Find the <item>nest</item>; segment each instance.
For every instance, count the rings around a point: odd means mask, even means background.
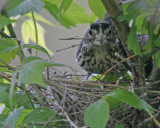
[[[73,77],[73,75],[69,75],[61,76],[54,75],[49,78],[50,79],[45,79],[45,83],[51,87],[47,90],[43,91],[44,92],[47,94],[47,98],[52,100],[52,103],[50,104],[50,108],[55,109],[61,112],[64,117],[68,123],[68,126],[65,127],[84,127],[84,122],[83,118],[85,109],[91,104],[100,99],[111,90],[107,89],[102,89],[102,86],[99,85],[99,82],[97,86],[95,81],[95,83],[94,83],[83,81],[75,81]],[[84,79],[85,77],[80,75],[78,79]]]
[[[99,100],[108,93],[112,90],[116,88],[128,89],[128,88],[120,86],[119,86],[115,83],[117,82],[107,83],[101,81],[97,82],[89,81],[85,81],[85,76],[81,75],[76,75],[76,81],[74,75],[61,75],[55,74],[53,70],[50,72],[44,72],[44,77],[43,77],[46,84],[50,87],[47,89],[39,85],[33,86],[39,88],[41,92],[40,97],[43,97],[43,102],[39,101],[36,97],[34,97],[37,102],[42,106],[58,111],[58,116],[59,114],[62,118],[56,121],[62,122],[59,124],[61,125],[54,125],[54,127],[61,127],[68,128],[72,127],[77,128],[85,128],[84,121],[83,116],[84,118],[84,113],[87,107],[93,103]],[[134,128],[138,122],[137,114],[137,110],[127,105],[125,105],[124,109],[122,112],[121,108],[116,109],[111,111],[110,114],[110,119],[106,127],[108,128],[114,127],[115,125],[120,123],[127,127]],[[49,127],[49,126],[46,122],[46,126]],[[36,88],[32,88],[33,90]]]

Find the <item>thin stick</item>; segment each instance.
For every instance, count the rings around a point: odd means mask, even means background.
[[[160,122],[158,122],[158,120],[154,117],[156,116],[152,115],[149,111],[148,113],[155,123],[159,128],[160,128]]]
[[[109,72],[114,68],[123,62],[136,56],[137,55],[133,55],[131,56],[130,56],[122,60],[113,66],[104,73],[103,72],[102,76],[99,77],[96,81],[100,80],[100,78],[101,78]]]
[[[61,38],[58,40],[80,40],[87,41],[89,42],[85,42],[82,44],[92,43],[90,42],[96,40],[93,38],[79,38],[75,37],[71,37],[69,38]],[[59,52],[67,49],[76,47],[77,46],[81,45],[81,42],[80,44],[74,45],[69,46],[69,47],[58,50],[55,52]],[[108,39],[114,39],[119,36],[111,36],[109,37],[105,37]]]
[[[95,82],[97,83],[93,82],[95,83],[91,82],[85,82],[77,81],[63,80],[59,79],[61,80],[52,78],[51,80],[59,82],[64,82],[74,84],[81,84],[95,86],[103,86],[110,87],[119,88],[123,89],[128,90],[129,88],[121,86],[119,86],[115,84],[107,84],[99,83]],[[45,82],[49,82],[45,79],[44,80]]]
[[[94,39],[88,38],[85,37],[85,38],[72,37],[69,38],[59,38],[59,40],[83,40],[81,39],[86,40],[92,40]],[[108,39],[114,39],[119,36],[111,36],[109,37],[105,37]]]
[[[72,45],[66,48],[65,48],[55,51],[58,52],[71,48],[73,48],[80,45],[81,44],[76,44],[78,45]]]

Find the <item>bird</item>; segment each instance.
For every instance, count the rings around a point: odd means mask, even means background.
[[[90,25],[90,27],[87,31],[82,40],[77,51],[77,53],[76,58],[79,65],[83,69],[89,73],[87,74],[102,74],[116,64],[126,58],[127,58],[127,55],[120,39],[117,33],[114,25],[111,18],[110,18],[108,14],[106,14],[104,18],[104,21],[98,20],[94,23]],[[114,68],[110,71],[110,74],[123,74],[131,70],[130,65],[128,61],[123,61],[125,62],[121,63]],[[140,34],[138,34],[138,39],[139,37],[140,44],[144,46],[148,38],[148,36],[147,35],[143,36]]]

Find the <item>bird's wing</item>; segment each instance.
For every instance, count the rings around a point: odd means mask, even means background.
[[[78,48],[76,56],[77,57],[81,51],[82,48],[84,43],[84,40],[82,40]]]

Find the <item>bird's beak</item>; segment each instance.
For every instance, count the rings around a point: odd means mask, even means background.
[[[102,33],[100,33],[96,36],[96,39],[99,43],[100,41],[101,46],[103,44],[105,39],[106,35]]]

